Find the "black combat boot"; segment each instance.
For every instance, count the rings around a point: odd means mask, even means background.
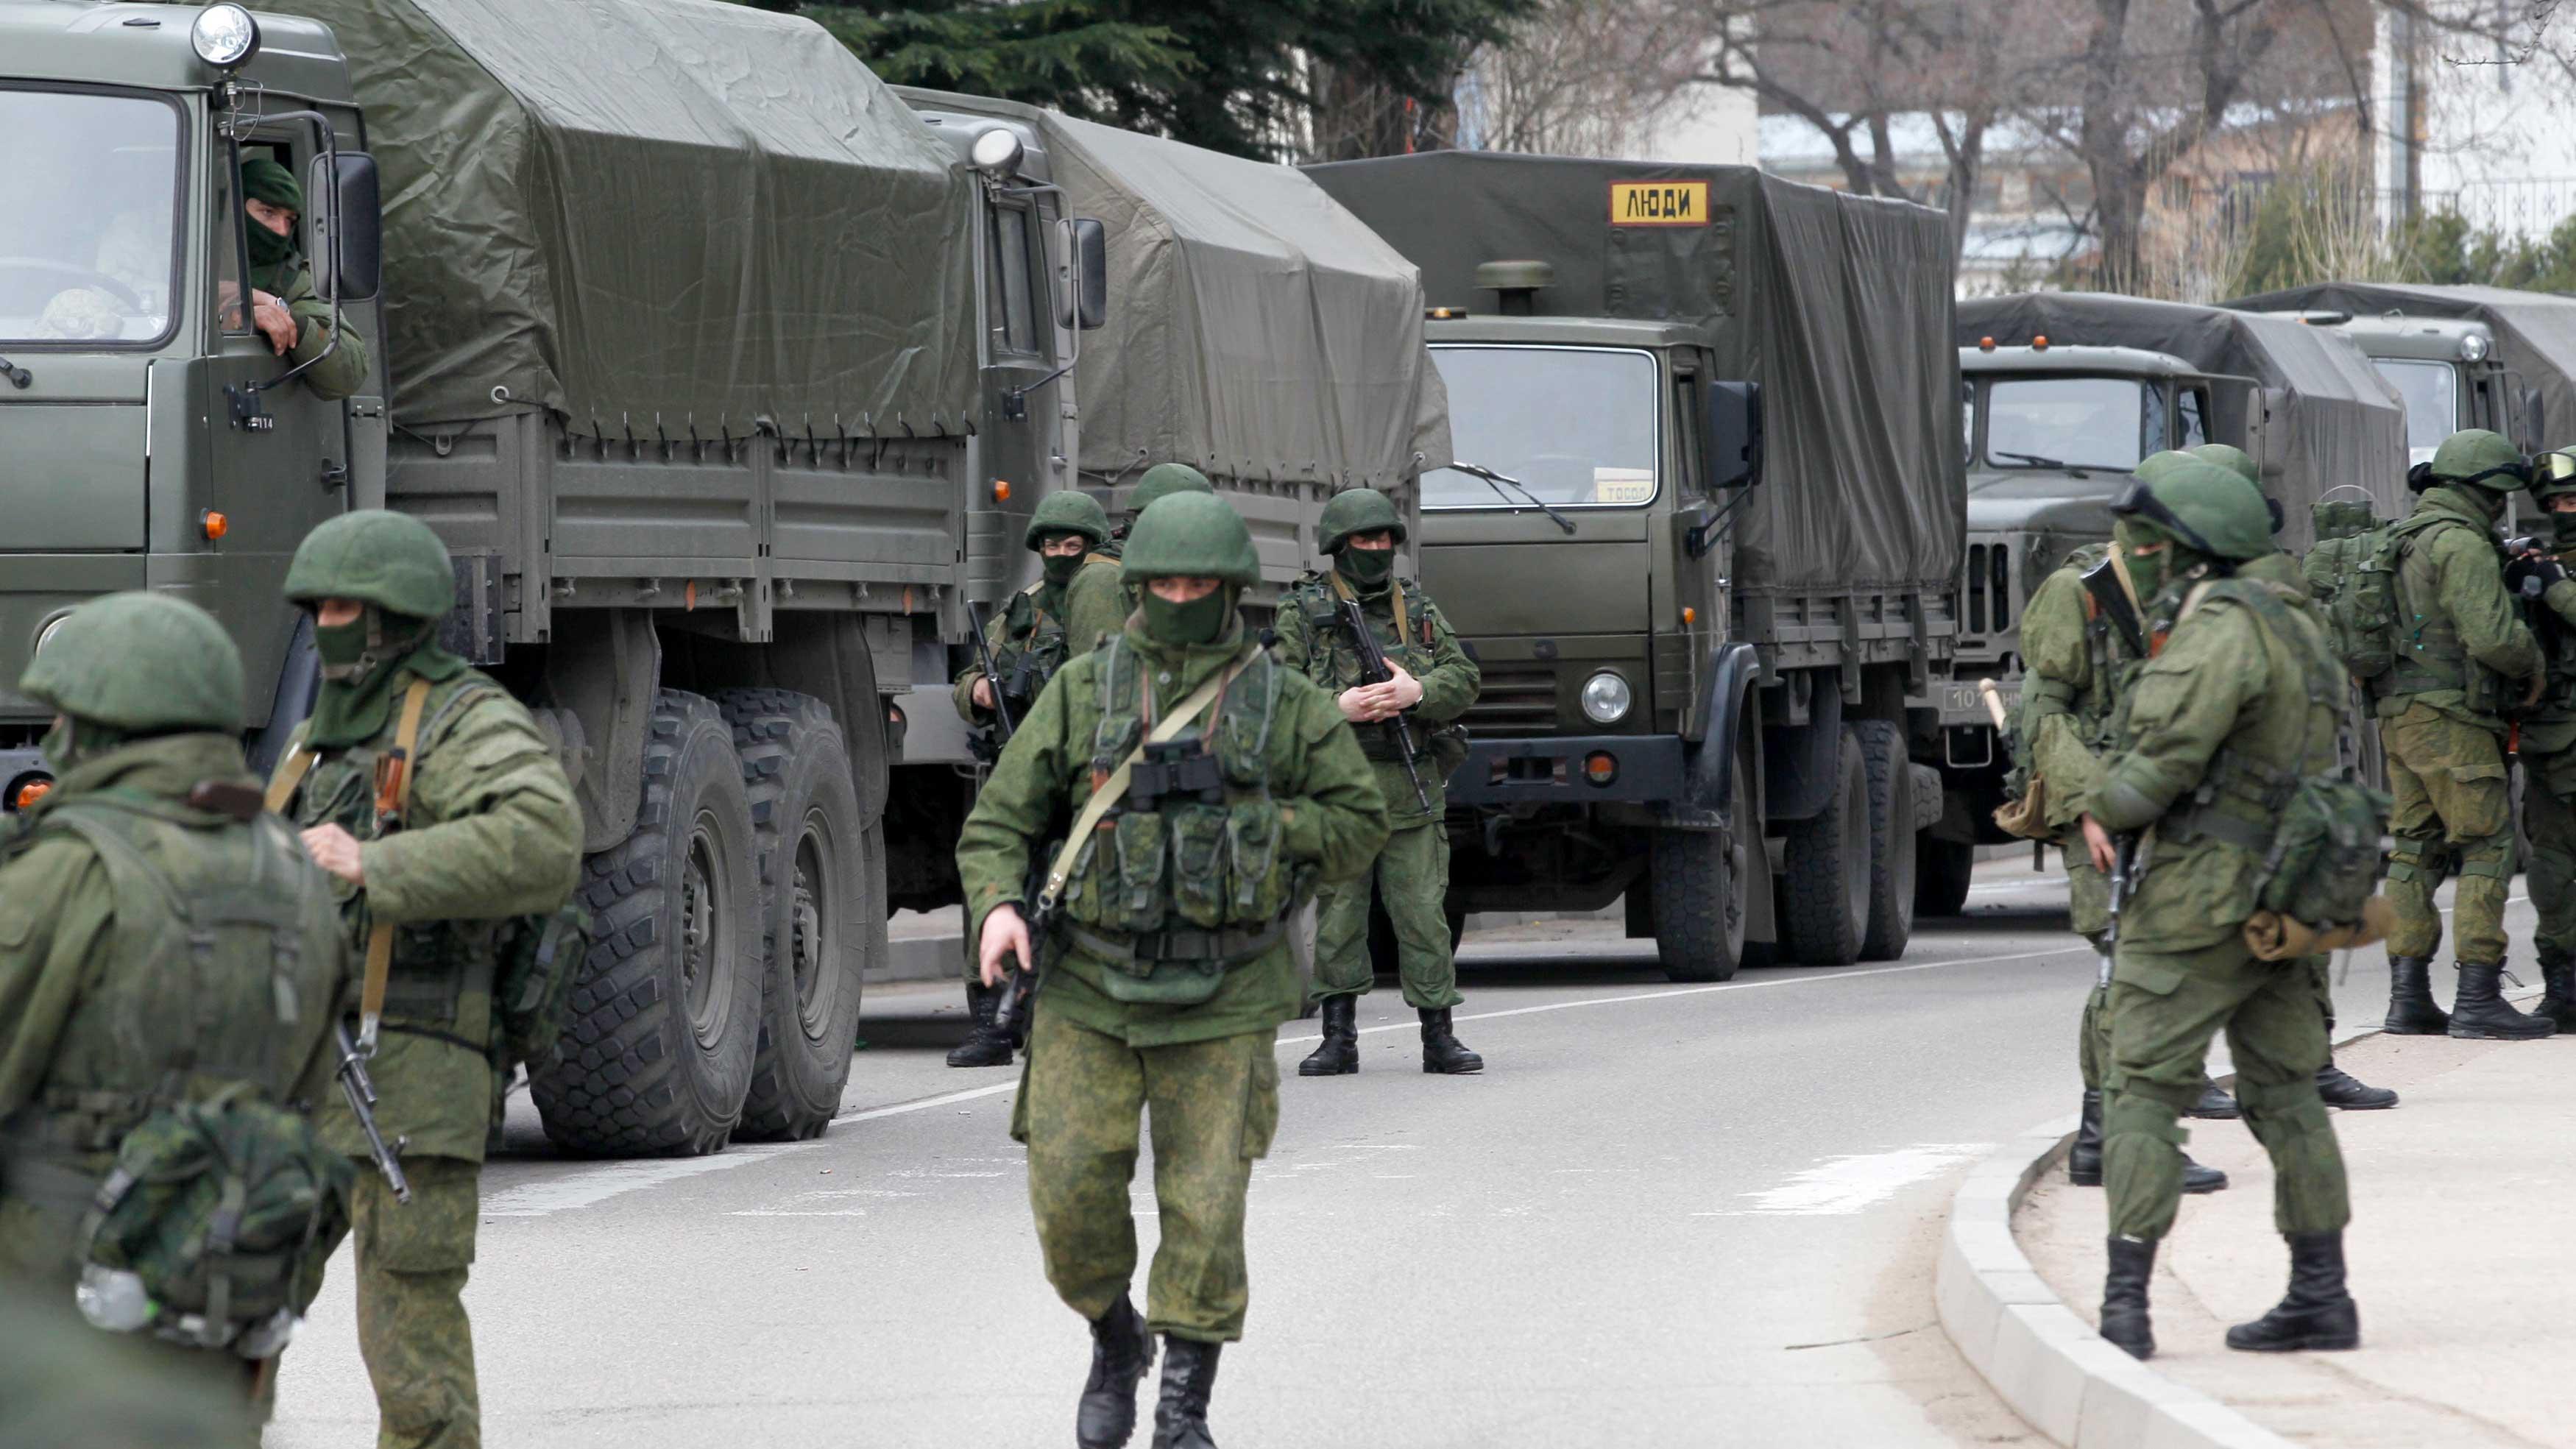
[[[1094,1342],[1091,1368],[1077,1410],[1077,1443],[1080,1449],[1121,1449],[1130,1442],[1136,1419],[1136,1388],[1154,1359],[1154,1344],[1145,1322],[1123,1292],[1115,1304],[1090,1326]]]
[[[2158,1246],[2154,1241],[2115,1236],[2107,1239],[2107,1268],[2098,1333],[2107,1341],[2143,1361],[2155,1352],[2149,1311],[2148,1288]]]
[[[2230,1349],[2260,1352],[2351,1349],[2359,1347],[2357,1306],[2348,1294],[2340,1231],[2285,1235],[2291,1251],[2290,1281],[2286,1297],[2260,1319],[2229,1328],[2224,1340]]]
[[[2205,1077],[2201,1095],[2182,1115],[2193,1118],[2215,1120],[2234,1120],[2240,1116],[2240,1108],[2235,1099],[2211,1079]]]
[[[2316,1072],[2315,1081],[2320,1097],[2327,1106],[2349,1110],[2372,1110],[2392,1108],[2399,1102],[2399,1095],[2394,1090],[2369,1086],[2337,1067],[2331,1059]]]
[[[2499,986],[2502,964],[2457,962],[2458,984],[2447,1034],[2457,1039],[2526,1040],[2548,1037],[2556,1030],[2550,1018],[2523,1013],[2502,1000]]]
[[[2391,955],[2389,963],[2391,976],[2390,999],[2384,1023],[2385,1032],[2398,1035],[2442,1035],[2448,1031],[2449,1019],[2433,1000],[2430,985],[2430,958]]]
[[[1217,1449],[1206,1420],[1221,1347],[1166,1334],[1165,1364],[1161,1381],[1152,1449]]]
[[[2087,1090],[2083,1095],[2078,1131],[2066,1161],[2071,1185],[2093,1187],[2102,1186],[2102,1094],[2097,1090]],[[2223,1171],[2201,1165],[2184,1153],[2182,1191],[2187,1194],[2203,1194],[2226,1189],[2229,1180]]]
[[[972,1024],[968,1038],[947,1054],[946,1061],[950,1067],[986,1067],[1011,1065],[1014,1048],[1011,1036],[995,1024],[1002,990],[977,984],[967,987]]]
[[[2559,1033],[2576,1032],[2576,955],[2543,947],[2539,953],[2539,966],[2544,984],[2544,994],[2534,1013],[2550,1020]]]
[[[1356,1044],[1356,996],[1343,994],[1325,998],[1321,1003],[1321,1039],[1317,1048],[1299,1063],[1298,1074],[1307,1077],[1353,1074],[1360,1070]]]
[[[1452,1014],[1449,1008],[1419,1009],[1424,1072],[1443,1074],[1467,1074],[1480,1072],[1484,1064],[1480,1055],[1464,1047],[1453,1034],[1451,1024]]]

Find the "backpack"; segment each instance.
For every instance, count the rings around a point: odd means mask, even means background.
[[[505,1075],[514,1063],[527,1063],[532,1073],[552,1067],[577,968],[588,948],[592,920],[576,898],[550,915],[517,917],[506,923],[496,941],[498,955],[493,994],[495,1066]]]
[[[2406,552],[2417,535],[2446,520],[2421,515],[2386,523],[2377,522],[2366,502],[2321,501],[2311,507],[2320,538],[2301,565],[2311,592],[2321,606],[2329,647],[2348,674],[2374,696],[2384,693],[2398,656],[2400,604],[2397,576]]]

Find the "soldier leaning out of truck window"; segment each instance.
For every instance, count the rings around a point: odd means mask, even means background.
[[[332,348],[333,306],[317,295],[311,263],[302,254],[295,238],[304,203],[300,185],[289,168],[263,156],[242,161],[245,226],[252,292],[251,325],[289,365],[314,364],[300,375],[305,385],[326,401],[348,397],[363,387],[369,366],[366,342],[344,314],[339,324],[339,346]],[[230,283],[225,286],[227,322],[238,317]]]

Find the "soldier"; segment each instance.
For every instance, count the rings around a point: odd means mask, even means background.
[[[2504,1001],[2497,986],[2508,946],[2502,918],[2515,864],[2501,710],[2541,684],[2540,652],[2502,582],[2496,527],[2511,493],[2526,483],[2526,461],[2505,438],[2486,430],[2466,430],[2446,439],[2429,464],[2430,481],[2407,519],[2391,526],[2400,550],[2395,579],[2397,657],[2377,706],[2394,804],[2388,892],[2398,920],[2388,940],[2392,991],[2384,1028],[2391,1033],[2519,1040],[2551,1035],[2552,1021],[2520,1012]],[[2443,929],[2432,898],[2456,849],[2460,878],[2455,895],[2458,991],[2448,1018],[2432,1000],[2429,969]]]
[[[437,535],[411,516],[367,509],[324,522],[306,538],[289,567],[286,595],[311,611],[323,678],[312,718],[299,727],[269,789],[273,805],[300,827],[311,857],[334,877],[346,935],[366,965],[368,998],[382,991],[382,1026],[372,1065],[384,1137],[404,1140],[413,1200],[399,1209],[378,1177],[360,1176],[353,1210],[360,1345],[380,1406],[379,1449],[472,1449],[481,1441],[470,1327],[460,1298],[474,1254],[478,1176],[495,1107],[493,991],[497,936],[508,919],[557,910],[579,880],[582,823],[568,783],[524,706],[437,643],[438,623],[453,604],[453,570]],[[365,1150],[353,1115],[338,1109],[324,1118],[328,1141],[353,1157]]]
[[[2576,561],[2576,453],[2561,449],[2534,458],[2533,494],[2543,513],[2547,529],[2505,567],[2505,583],[2517,596],[2538,601],[2530,610],[2545,660],[2546,682],[2538,705],[2522,717],[2520,730],[2525,828],[2533,851],[2528,873],[2530,896],[2540,919],[2535,942],[2545,991],[2536,1013],[2562,1032],[2576,1032],[2576,581],[2571,581],[2567,565]]]
[[[1371,760],[1392,830],[1370,873],[1319,896],[1315,947],[1316,995],[1322,1011],[1322,1042],[1298,1067],[1301,1077],[1357,1072],[1356,1001],[1374,984],[1368,937],[1372,886],[1394,929],[1404,999],[1419,1012],[1424,1071],[1451,1075],[1481,1071],[1482,1058],[1459,1043],[1450,1026],[1459,995],[1445,907],[1449,847],[1443,818],[1445,776],[1465,755],[1462,732],[1447,727],[1475,700],[1482,677],[1425,591],[1393,578],[1394,549],[1407,533],[1392,501],[1364,486],[1343,491],[1329,501],[1319,521],[1319,546],[1334,562],[1330,571],[1305,575],[1279,607],[1278,658],[1330,692]],[[1340,606],[1356,600],[1394,677],[1380,684],[1363,683],[1360,654]],[[1410,717],[1411,758],[1395,722]]]
[[[2021,637],[2026,663],[2020,731],[2035,789],[2046,806],[2045,825],[2056,833],[2069,883],[2070,914],[2073,928],[2099,951],[2108,922],[2109,885],[2076,838],[2081,803],[2112,743],[2116,708],[2126,681],[2145,656],[2144,612],[2121,567],[2110,563],[2111,543],[2081,546],[2034,591],[2022,616]],[[2098,980],[2086,1000],[2079,1031],[2079,1064],[2083,1085],[2078,1130],[2066,1161],[2069,1179],[2076,1186],[2099,1186],[2102,1181],[2102,1079],[2110,1058],[2109,983]],[[2184,1157],[2183,1192],[2206,1193],[2226,1188],[2226,1174]],[[2236,1103],[2211,1082],[2192,1108],[2192,1115],[2237,1115]],[[2136,469],[2142,479],[2190,459],[2182,453],[2153,454]]]
[[[2355,1347],[2358,1318],[2345,1287],[2340,1233],[2350,1217],[2342,1161],[2314,1076],[2325,1057],[2325,1035],[2306,976],[2255,956],[2244,935],[2287,782],[2338,772],[2336,734],[2344,677],[2301,586],[2232,576],[2237,565],[2272,553],[2265,503],[2239,476],[2196,462],[2134,485],[2116,506],[2116,541],[2166,643],[2129,681],[2122,737],[2085,794],[2082,830],[2096,869],[2114,867],[2114,835],[2153,830],[2123,919],[2111,999],[2112,1053],[2105,1079],[2105,1162],[2111,1231],[2100,1332],[2140,1359],[2154,1351],[2146,1294],[2157,1243],[2173,1224],[2181,1189],[2180,1113],[2199,1093],[2209,1041],[2222,1026],[2230,1036],[2245,1118],[2276,1169],[2276,1221],[2290,1243],[2294,1269],[2288,1297],[2263,1319],[2229,1330],[2229,1347],[2260,1350]]]
[[[1037,692],[1067,658],[1064,620],[1066,587],[1109,536],[1107,518],[1097,502],[1077,490],[1066,490],[1048,496],[1033,514],[1024,536],[1025,547],[1041,556],[1041,579],[1014,595],[1000,623],[987,629],[994,673],[1002,679],[1014,722],[1025,715]],[[968,949],[964,961],[972,1029],[966,1041],[947,1053],[950,1067],[1008,1066],[1015,1050],[1011,1035],[994,1027],[997,993],[981,985],[976,951]],[[993,688],[979,659],[958,675],[953,692],[960,716],[975,726],[998,725]]]
[[[1384,841],[1387,817],[1368,765],[1330,698],[1247,639],[1235,606],[1259,570],[1247,527],[1220,498],[1193,493],[1161,499],[1134,526],[1121,573],[1148,590],[1135,618],[1101,650],[1072,659],[1050,683],[996,766],[962,831],[957,860],[987,985],[1043,951],[1044,972],[1011,1134],[1029,1148],[1029,1190],[1048,1277],[1063,1301],[1091,1322],[1095,1353],[1077,1415],[1077,1441],[1088,1449],[1126,1445],[1155,1332],[1164,1335],[1166,1360],[1153,1442],[1158,1449],[1213,1449],[1206,1419],[1220,1345],[1240,1339],[1248,1295],[1243,1233],[1250,1163],[1267,1152],[1277,1121],[1276,1027],[1298,1012],[1299,983],[1284,924],[1313,882],[1355,878]],[[1161,1237],[1142,1318],[1127,1296],[1137,1253],[1129,1187],[1138,1148],[1138,1112],[1150,1104]],[[1062,910],[1033,945],[1023,912],[1028,865],[1045,848]],[[1062,832],[1076,850],[1046,844]]]
[[[331,347],[333,305],[317,296],[312,268],[296,244],[296,226],[305,204],[300,186],[290,169],[266,157],[251,157],[242,162],[246,243],[251,266],[252,326],[268,340],[274,352],[294,365],[312,364],[299,379],[322,399],[337,400],[351,396],[366,384],[369,354],[364,340],[343,313],[337,347]]]
[[[199,608],[164,594],[122,593],[91,601],[65,618],[28,667],[19,692],[60,711],[42,747],[58,778],[0,847],[0,1141],[10,1158],[0,1192],[0,1257],[68,1306],[83,1255],[77,1232],[128,1135],[157,1114],[219,1097],[308,1112],[331,1088],[331,1021],[345,982],[343,947],[329,891],[288,830],[264,814],[240,747],[245,679],[237,650],[222,628]],[[194,1376],[225,1379],[237,1398],[265,1390],[265,1374],[244,1367],[259,1336],[246,1331],[227,1342],[180,1348],[149,1334],[134,1340],[137,1352]],[[298,1124],[273,1141],[281,1154],[304,1148],[335,1182],[341,1169]],[[317,1276],[345,1206],[334,1188],[318,1251],[287,1253]],[[292,1292],[276,1308],[301,1312]]]
[[[1077,570],[1066,591],[1065,610],[1068,657],[1087,654],[1124,628],[1139,603],[1138,591],[1121,580],[1119,569],[1105,566],[1119,561],[1130,529],[1151,504],[1163,497],[1182,492],[1214,494],[1213,487],[1202,473],[1185,463],[1161,463],[1147,469],[1130,494],[1128,513],[1109,541],[1094,550],[1087,567]]]

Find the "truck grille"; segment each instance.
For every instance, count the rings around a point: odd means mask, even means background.
[[[1461,718],[1473,735],[1490,736],[1552,732],[1557,720],[1557,682],[1555,672],[1546,668],[1487,668],[1483,672],[1481,693]]]
[[[2011,627],[2013,606],[2010,574],[2011,550],[2008,542],[1970,544],[1966,569],[1966,615],[1964,632],[1973,636],[2005,632]]]

